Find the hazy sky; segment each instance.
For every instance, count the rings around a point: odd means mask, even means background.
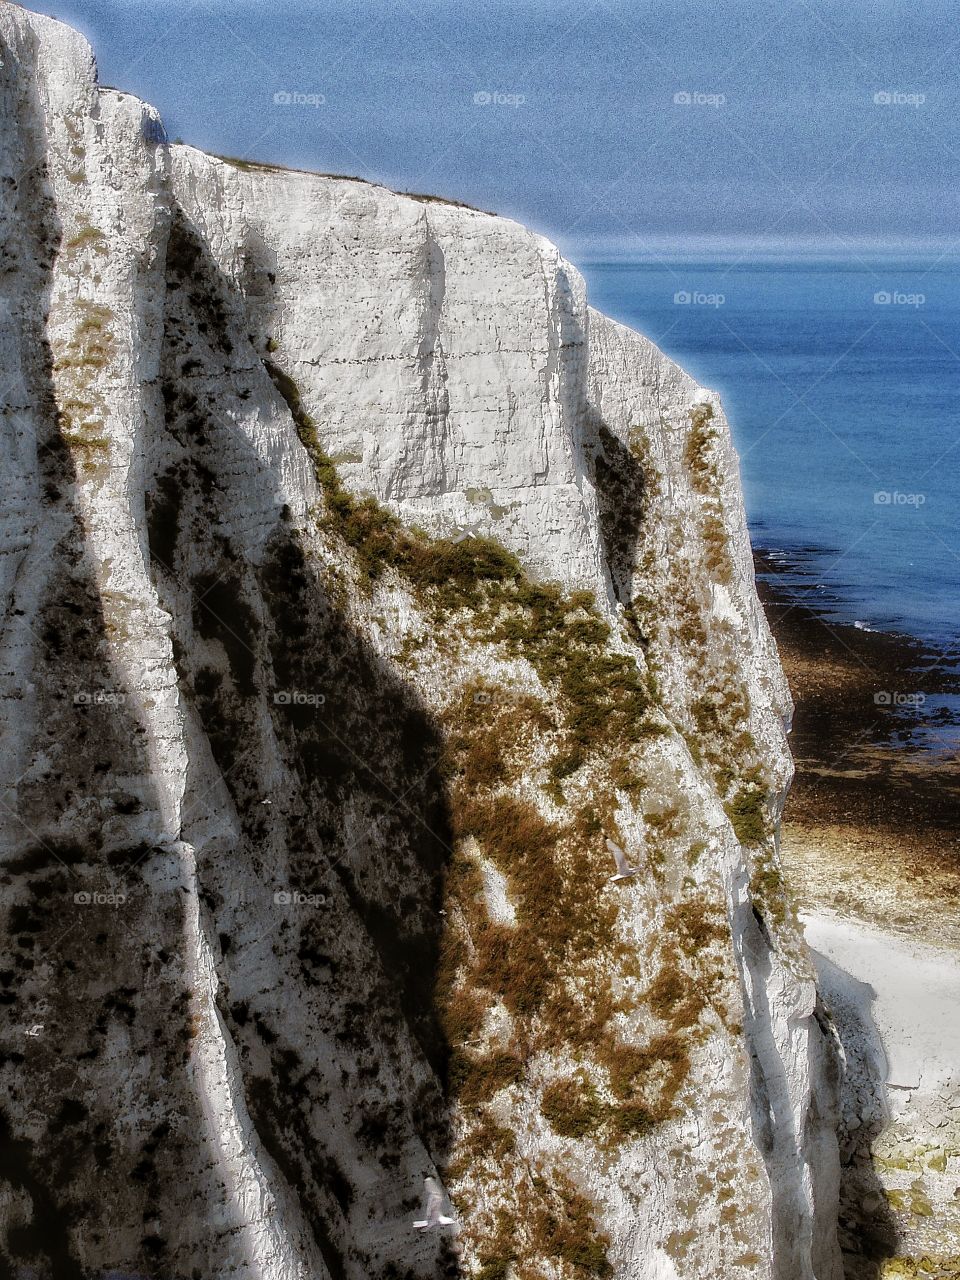
[[[401,189],[437,192],[518,217],[579,255],[618,244],[690,247],[699,242],[799,240],[833,250],[852,240],[912,246],[960,240],[960,79],[955,7],[945,2],[708,0],[488,0],[463,4],[450,0],[232,0],[46,0],[45,10],[83,29],[97,50],[102,81],[138,93],[161,109],[170,135],[217,152],[369,177]]]

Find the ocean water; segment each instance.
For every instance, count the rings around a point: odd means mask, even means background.
[[[720,392],[739,452],[753,545],[771,553],[786,569],[786,582],[824,616],[874,629],[908,633],[939,647],[955,648],[960,627],[960,262],[886,259],[870,260],[589,261],[581,263],[593,305],[646,334],[707,387]]]

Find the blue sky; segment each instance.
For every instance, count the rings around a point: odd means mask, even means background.
[[[95,46],[102,80],[137,93],[161,109],[170,134],[211,151],[372,178],[400,189],[437,192],[513,216],[540,229],[577,257],[596,252],[791,245],[843,253],[853,245],[910,249],[960,240],[960,123],[955,12],[944,0],[917,3],[738,0],[646,2],[640,0],[343,0],[232,0],[47,0],[45,10],[84,30]]]

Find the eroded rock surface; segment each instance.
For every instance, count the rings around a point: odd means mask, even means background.
[[[755,591],[735,456],[720,404],[643,338],[587,308],[582,279],[547,241],[502,218],[349,180],[232,164],[168,143],[151,107],[98,84],[87,42],[58,23],[5,3],[0,10],[0,332],[3,447],[0,804],[4,925],[2,1063],[4,1145],[0,1232],[7,1268],[19,1276],[296,1277],[765,1277],[837,1280],[837,1044],[779,876],[775,831],[791,768],[784,732],[790,700]],[[412,1230],[425,1175],[442,1179],[461,1224],[457,1233]],[[619,842],[641,874],[614,887],[607,839]]]

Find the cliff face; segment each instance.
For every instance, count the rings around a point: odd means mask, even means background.
[[[347,180],[227,163],[166,141],[154,111],[132,97],[99,87],[86,41],[55,22],[5,4],[0,11],[3,441],[0,811],[3,869],[2,1247],[14,1274],[49,1276],[433,1277],[837,1277],[836,1037],[822,1012],[798,925],[780,887],[775,829],[791,769],[783,731],[790,700],[755,592],[735,457],[720,404],[643,338],[587,308],[582,279],[543,238],[488,214]],[[424,1175],[441,1177],[460,1222],[458,1232],[412,1231]],[[618,842],[640,874],[614,886],[607,839]]]

